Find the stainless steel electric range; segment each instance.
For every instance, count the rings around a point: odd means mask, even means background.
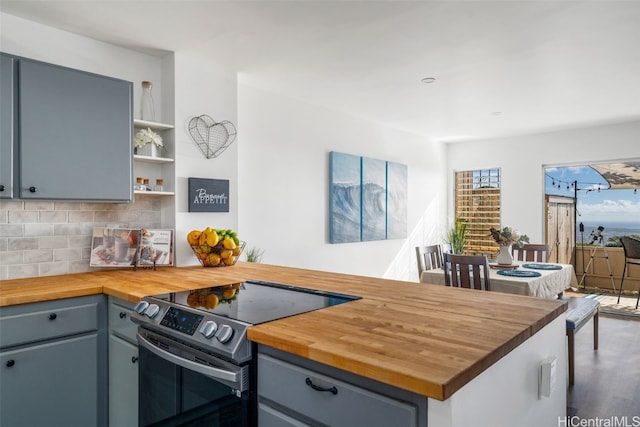
[[[136,305],[132,319],[138,325],[139,359],[139,426],[184,426],[209,425],[223,427],[255,426],[257,422],[256,417],[257,398],[255,391],[256,365],[254,361],[255,346],[246,338],[247,330],[250,326],[336,305],[360,298],[355,296],[314,290],[295,286],[254,280],[239,283],[146,297]]]

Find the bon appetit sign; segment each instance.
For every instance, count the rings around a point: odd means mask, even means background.
[[[224,180],[197,178],[188,178],[189,196],[189,212],[229,212],[229,180]]]

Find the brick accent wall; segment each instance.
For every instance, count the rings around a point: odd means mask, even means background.
[[[94,227],[110,225],[134,228],[140,227],[157,228],[161,227],[161,198],[143,195],[136,197],[135,203],[125,204],[69,202],[42,202],[0,201],[0,280],[76,273],[90,271],[89,262],[92,232]]]

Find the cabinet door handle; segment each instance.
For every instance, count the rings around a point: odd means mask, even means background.
[[[0,184],[0,192],[6,191],[5,190],[5,186]]]
[[[304,382],[314,390],[322,392],[329,392],[333,394],[333,395],[337,395],[338,391],[336,387],[334,386],[333,386],[329,388],[322,387],[315,385],[309,377],[308,376]]]
[[[30,188],[29,186],[29,190],[32,194],[33,193],[37,192],[37,188],[35,186],[31,186]]]
[[[138,358],[137,356],[136,356],[132,356],[131,361],[131,362],[135,364],[136,362],[137,364]]]
[[[122,319],[126,318],[126,313],[124,312],[120,312],[119,315],[120,318]]]
[[[11,359],[7,361],[6,364],[7,367],[13,367],[15,365],[15,361],[12,359]]]
[[[53,313],[49,314],[49,320],[53,321],[54,320],[57,318],[57,314],[56,313]]]

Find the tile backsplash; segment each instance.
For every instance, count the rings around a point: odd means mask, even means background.
[[[161,227],[161,199],[150,196],[137,197],[135,203],[125,204],[68,202],[42,202],[0,201],[0,280],[85,272],[90,270],[89,263],[92,231],[95,226],[117,225],[128,228]]]

